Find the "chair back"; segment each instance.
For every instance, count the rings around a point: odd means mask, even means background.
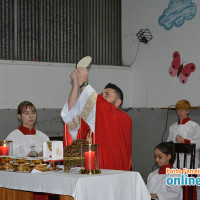
[[[59,141],[63,141],[63,136],[53,136],[49,137],[50,141],[54,141],[52,140]]]
[[[175,167],[180,168],[180,166],[182,166],[185,168],[188,167],[190,167],[190,169],[194,169],[195,167],[195,158],[196,144],[191,144],[179,143],[175,143],[175,150],[177,161],[177,166]],[[191,166],[187,166],[187,155],[191,155],[189,164]],[[181,165],[180,164],[180,154],[183,154],[183,164]]]
[[[184,167],[182,168],[186,168],[190,167],[190,169],[194,169],[195,167],[195,158],[196,144],[191,144],[179,143],[175,143],[175,152],[177,160],[177,168],[181,168],[179,167],[182,166]],[[187,199],[188,200],[193,200],[194,192],[194,186],[183,186],[183,200]],[[183,164],[182,162],[180,166],[180,155],[181,153],[183,156]],[[190,159],[189,166],[187,166],[187,160],[188,156],[186,155],[190,155]],[[194,176],[194,174],[190,175],[188,176]]]

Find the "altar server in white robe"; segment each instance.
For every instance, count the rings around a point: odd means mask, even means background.
[[[6,138],[6,140],[10,140],[13,141],[13,155],[22,157],[26,157],[30,156],[31,146],[34,146],[36,153],[37,151],[37,156],[40,154],[38,153],[42,151],[43,142],[48,141],[49,141],[49,137],[47,135],[40,131],[35,129],[34,125],[36,121],[36,109],[34,105],[30,102],[28,101],[24,101],[19,104],[18,109],[18,117],[21,122],[21,124],[18,129],[16,129],[9,134]]]
[[[156,170],[149,174],[147,181],[147,187],[152,199],[165,200],[182,200],[182,190],[181,186],[170,186],[166,184],[166,179],[168,176],[172,177],[172,175],[170,174],[166,174],[166,168],[173,168],[172,166],[174,162],[175,158],[174,149],[173,144],[170,144],[166,142],[164,142],[156,146],[154,152],[156,164],[160,168]]]
[[[172,141],[175,143],[191,143],[196,144],[195,163],[195,168],[199,167],[198,166],[199,160],[200,140],[200,125],[193,121],[188,117],[191,107],[191,105],[189,101],[185,100],[181,100],[176,103],[176,109],[178,117],[178,122],[176,122],[170,126],[169,131],[169,135],[167,141]],[[190,155],[188,155],[187,158],[187,168],[190,168],[189,161],[190,163]],[[183,164],[183,155],[181,155],[180,158],[180,164]],[[175,162],[174,167],[176,167],[176,163]],[[181,168],[184,166],[180,165]]]

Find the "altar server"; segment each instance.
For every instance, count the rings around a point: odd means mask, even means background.
[[[34,125],[36,121],[36,109],[34,105],[30,102],[28,101],[24,101],[19,104],[18,109],[18,118],[21,122],[21,124],[18,128],[11,132],[6,138],[6,140],[10,140],[13,141],[13,153],[15,156],[26,157],[30,156],[31,148],[33,148],[36,152],[38,157],[38,153],[42,151],[42,146],[44,141],[49,141],[49,137],[42,132],[34,128]]]
[[[175,158],[174,150],[173,149],[173,145],[169,144],[165,142],[166,143],[161,143],[155,147],[154,152],[156,164],[160,168],[156,170],[149,174],[147,181],[147,187],[150,193],[152,199],[165,200],[182,200],[182,190],[181,186],[170,186],[166,184],[166,179],[169,175],[170,177],[173,175],[167,174],[166,173],[166,168],[172,168]]]
[[[70,77],[72,81],[72,88],[67,102],[64,106],[62,110],[61,115],[64,121],[68,125],[70,134],[71,134],[73,140],[77,138],[78,131],[80,127],[80,138],[84,139],[88,138],[90,142],[99,144],[100,158],[100,168],[108,169],[129,170],[130,166],[132,151],[131,139],[132,131],[132,123],[131,119],[127,113],[123,112],[120,108],[123,101],[123,94],[120,88],[119,88],[114,84],[108,84],[103,91],[101,95],[96,92],[88,83],[88,73],[87,68],[81,67],[75,69],[72,73]],[[82,92],[79,97],[79,86]]]
[[[170,126],[169,131],[169,135],[167,141],[172,141],[175,143],[192,143],[196,144],[195,163],[195,168],[199,167],[198,166],[199,160],[200,140],[200,127],[197,123],[193,121],[188,117],[190,112],[191,105],[189,101],[185,100],[181,100],[176,103],[176,110],[178,117],[178,122],[176,122]],[[190,168],[189,161],[190,163],[190,158],[188,155],[187,162],[188,162],[186,167]],[[184,163],[183,162],[183,155],[181,155],[180,158],[180,164]],[[184,166],[180,166],[181,168]]]

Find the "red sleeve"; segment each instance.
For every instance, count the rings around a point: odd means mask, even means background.
[[[99,145],[100,155],[100,164],[102,169],[109,169],[126,170],[130,170],[130,161],[132,154],[132,121],[129,115],[121,110],[117,108],[106,100],[100,95],[98,95],[96,106],[96,114],[95,135],[96,141]]]
[[[72,145],[70,144],[74,141],[73,140],[69,132],[69,129],[66,123],[64,123],[64,127],[63,142],[63,148],[64,148],[68,145]],[[89,126],[84,122],[85,121],[81,119],[81,129],[78,130],[77,138],[75,139],[86,139],[87,133],[89,129]]]
[[[81,119],[81,127],[78,132],[77,139],[86,139],[87,135],[87,133],[90,129],[88,125],[87,125],[83,119]]]
[[[63,142],[63,148],[67,147],[66,146],[71,144],[73,140],[72,139],[71,135],[70,135],[68,127],[66,123],[64,123],[64,127]]]

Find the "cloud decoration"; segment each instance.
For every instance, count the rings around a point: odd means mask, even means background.
[[[162,15],[158,18],[158,22],[160,26],[163,26],[166,30],[170,30],[174,27],[173,26],[179,27],[183,25],[185,21],[186,20],[190,20],[194,18],[196,14],[197,8],[195,3],[194,3],[190,0],[170,0],[169,4],[167,9],[165,9]]]

